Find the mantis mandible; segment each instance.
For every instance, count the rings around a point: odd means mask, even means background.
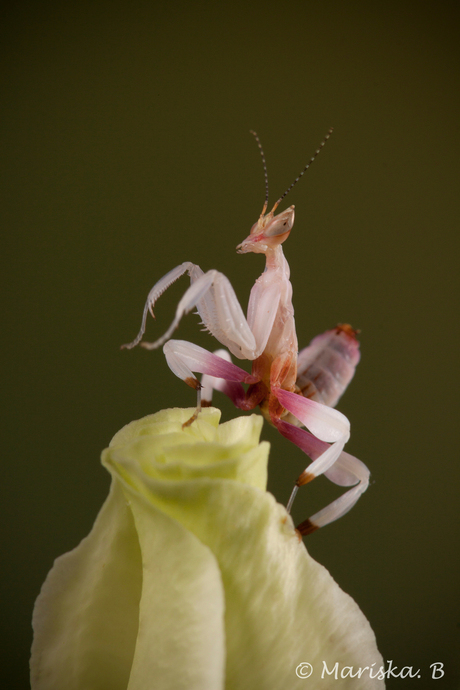
[[[266,258],[265,270],[252,287],[246,318],[228,278],[214,268],[204,273],[197,264],[185,262],[173,269],[157,282],[147,297],[140,330],[134,341],[121,347],[132,348],[139,344],[151,351],[162,346],[168,365],[174,374],[197,391],[197,409],[186,425],[193,423],[203,406],[211,404],[213,389],[226,394],[241,410],[251,410],[258,406],[266,419],[311,458],[312,462],[297,480],[287,506],[289,513],[298,488],[322,474],[337,485],[352,488],[296,528],[301,535],[306,535],[344,515],[368,487],[369,471],[361,461],[342,450],[350,435],[349,421],[343,414],[333,408],[351,380],[360,357],[356,333],[349,325],[343,324],[318,336],[299,353],[295,326],[289,266],[280,245],[288,238],[294,223],[294,205],[275,215],[276,208],[310,166],[332,133],[331,129],[309,162],[268,213],[268,180],[264,154],[257,134],[253,132],[260,150],[264,166],[266,195],[262,212],[247,237],[237,248],[238,253],[263,253]],[[148,312],[152,314],[156,301],[169,286],[185,273],[189,275],[191,284],[179,302],[174,319],[165,334],[154,342],[141,342],[145,331]],[[196,307],[204,326],[226,349],[212,353],[190,342],[170,339],[182,317]],[[252,361],[251,375],[232,363],[229,352],[237,358]],[[202,383],[195,377],[194,372],[203,374]],[[242,384],[250,385],[245,391]]]

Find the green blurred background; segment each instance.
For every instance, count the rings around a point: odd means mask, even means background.
[[[2,501],[2,651],[7,657],[0,674],[7,688],[27,688],[32,605],[54,558],[73,547],[87,534],[106,495],[110,479],[98,462],[100,453],[121,425],[164,407],[194,405],[194,393],[170,373],[161,352],[120,351],[119,346],[136,336],[147,291],[165,272],[186,259],[226,273],[245,308],[251,286],[264,265],[261,256],[237,256],[235,249],[259,214],[265,197],[262,164],[249,128],[257,129],[266,152],[272,201],[285,191],[333,124],[335,131],[325,150],[285,202],[296,205],[296,225],[284,249],[290,264],[300,345],[340,321],[361,329],[362,363],[339,407],[352,421],[352,437],[347,449],[367,463],[373,484],[350,514],[307,539],[308,550],[357,601],[373,625],[384,659],[421,669],[422,679],[389,681],[388,687],[432,687],[429,664],[442,661],[446,675],[435,687],[457,687],[459,646],[458,431],[458,375],[459,321],[457,308],[459,231],[459,10],[455,2],[177,2],[9,3],[1,12],[1,103],[3,284],[2,301],[4,383]],[[266,425],[262,435],[271,442],[270,489],[285,504],[293,482],[305,464],[304,455]],[[299,522],[337,495],[324,478],[299,493],[293,514]],[[163,332],[188,281],[182,280],[163,297],[147,331],[150,339]],[[177,334],[212,349],[217,345],[190,314]],[[236,414],[230,403],[216,395],[225,420]]]

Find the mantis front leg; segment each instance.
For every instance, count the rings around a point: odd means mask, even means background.
[[[144,309],[140,331],[134,341],[121,347],[130,349],[139,344],[146,349],[156,349],[168,341],[184,315],[196,307],[206,329],[238,358],[252,360],[256,359],[264,349],[272,330],[280,298],[278,285],[274,284],[266,296],[263,318],[258,320],[255,328],[251,329],[239,303],[231,283],[225,275],[214,269],[205,273],[196,265],[190,262],[185,262],[175,268],[158,281],[149,293]],[[175,318],[166,332],[154,342],[140,342],[145,332],[148,311],[153,315],[153,306],[162,293],[176,280],[187,272],[191,279],[191,284],[177,306]]]
[[[153,308],[157,300],[165,290],[169,287],[180,277],[186,272],[188,272],[192,280],[197,268],[202,273],[198,266],[190,262],[185,262],[170,271],[157,282],[149,292],[144,308],[141,326],[138,334],[134,340],[130,343],[122,345],[122,349],[131,349],[138,345],[141,341],[146,329],[146,321],[149,311],[154,318]]]

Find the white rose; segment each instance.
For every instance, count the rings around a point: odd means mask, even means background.
[[[356,603],[338,587],[327,571],[309,556],[284,508],[266,490],[268,443],[258,443],[263,418],[255,415],[238,418],[219,426],[220,411],[207,407],[190,427],[181,428],[193,411],[189,409],[166,410],[127,425],[116,434],[101,460],[112,476],[111,490],[91,532],[73,551],[57,559],[44,584],[34,610],[31,670],[32,690],[280,690],[324,688],[323,667],[372,667],[374,674],[383,663],[372,630]],[[376,688],[384,685],[364,672],[360,678],[332,679],[333,688]],[[307,662],[314,668],[308,680],[301,676]]]

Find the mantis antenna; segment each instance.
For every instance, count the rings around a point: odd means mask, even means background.
[[[282,195],[276,202],[273,208],[270,213],[274,214],[273,213],[281,202],[305,173],[325,145],[327,141],[330,137],[333,131],[332,126],[328,131],[328,132],[324,139],[307,164],[298,176],[290,186],[286,190]],[[267,207],[268,199],[268,193],[267,195],[267,201],[264,207],[264,213]],[[257,135],[256,137],[258,142]],[[259,144],[261,149],[260,142]],[[265,167],[265,160],[264,165]]]
[[[265,158],[263,149],[259,138],[256,132],[250,129],[250,132],[255,138],[261,154],[264,169],[265,185],[266,192],[265,196],[265,200],[261,216],[262,217],[264,216],[268,206],[269,191],[268,184],[268,176]]]

